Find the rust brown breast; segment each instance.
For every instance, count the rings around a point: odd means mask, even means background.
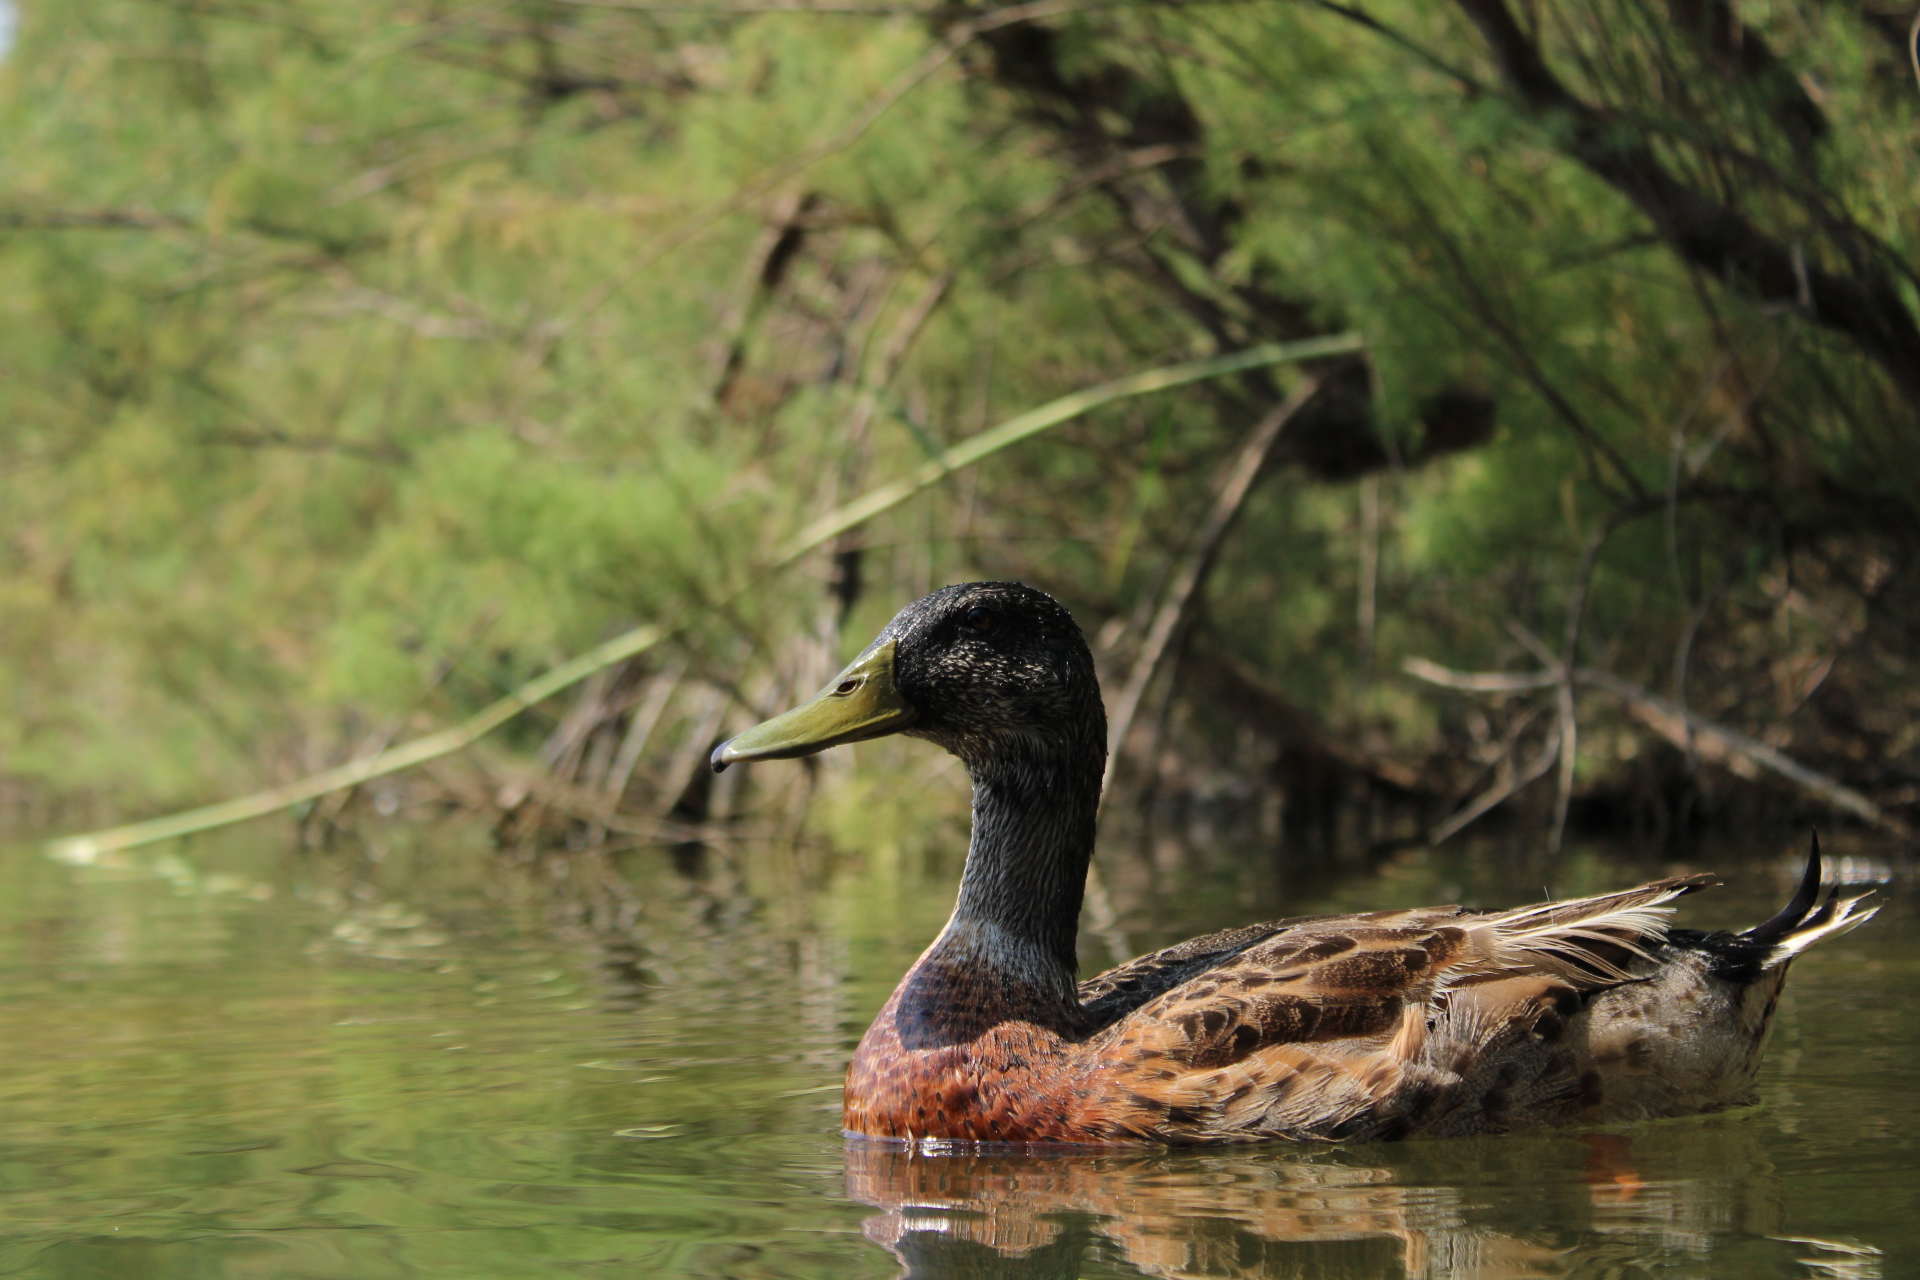
[[[1098,1099],[1082,1079],[1090,1065],[1085,1045],[1042,1023],[1053,1019],[975,986],[961,1003],[932,1007],[942,1015],[937,1022],[918,999],[927,993],[910,979],[897,990],[864,1036],[850,1067],[845,1094],[844,1124],[849,1132],[876,1137],[991,1142],[1102,1142],[1122,1136],[1099,1112]]]

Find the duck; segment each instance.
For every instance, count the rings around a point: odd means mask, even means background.
[[[1748,1102],[1789,963],[1810,946],[1861,925],[1878,910],[1834,885],[1824,898],[1817,838],[1798,891],[1776,916],[1741,933],[1674,928],[1671,902],[1716,883],[1704,874],[1660,879],[1623,891],[1494,911],[1447,906],[1272,920],[1204,935],[1077,980],[1076,932],[1096,836],[1107,724],[1093,657],[1071,613],[1046,592],[1012,581],[950,584],[905,607],[816,697],[717,746],[710,766],[788,759],[897,733],[926,741],[958,757],[972,781],[972,833],[952,917],[899,983],[858,1044],[844,1080],[843,1128],[848,1138],[920,1149],[1299,1142],[1344,1143],[1501,1133],[1530,1127],[1609,1124],[1714,1111]]]

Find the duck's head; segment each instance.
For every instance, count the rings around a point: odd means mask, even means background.
[[[1067,610],[1047,594],[1018,583],[986,582],[947,586],[903,608],[876,639],[813,699],[720,745],[710,759],[716,772],[736,762],[801,757],[838,745],[900,733],[929,740],[954,753],[972,768],[1041,748],[1095,756],[1095,770],[1104,754],[1104,717],[1093,662],[1083,635]]]

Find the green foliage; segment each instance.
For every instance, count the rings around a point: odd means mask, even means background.
[[[991,32],[909,83],[941,32],[928,18],[576,5],[291,0],[261,10],[142,0],[22,1],[17,41],[0,77],[0,590],[0,772],[147,801],[195,798],[337,760],[370,718],[456,715],[635,621],[692,620],[677,657],[736,699],[768,704],[814,679],[913,593],[969,575],[1025,576],[1062,593],[1090,624],[1144,616],[1266,391],[1254,380],[1116,406],[985,464],[863,531],[865,593],[842,623],[819,599],[825,565],[766,581],[751,566],[804,520],[1013,412],[1116,374],[1245,342],[1353,326],[1372,347],[1357,414],[1306,432],[1250,502],[1210,577],[1192,659],[1248,664],[1325,725],[1396,752],[1445,756],[1459,741],[1454,715],[1388,675],[1406,654],[1483,667],[1521,658],[1505,620],[1557,637],[1587,540],[1618,518],[1592,580],[1587,655],[1657,685],[1683,635],[1722,676],[1721,708],[1791,697],[1810,640],[1779,638],[1792,593],[1828,621],[1876,602],[1834,649],[1905,633],[1905,561],[1920,532],[1914,422],[1894,361],[1834,317],[1695,262],[1605,170],[1607,146],[1641,145],[1680,180],[1830,274],[1884,270],[1913,310],[1915,100],[1874,24],[1830,5],[1741,10],[1747,58],[1631,0],[1551,4],[1532,37],[1574,96],[1609,115],[1598,136],[1510,85],[1463,7],[1386,3],[1370,29],[1329,7],[1127,5]],[[1361,636],[1359,476],[1382,493],[1376,634]],[[1432,406],[1452,394],[1495,406],[1492,428],[1450,438]],[[1842,686],[1864,697],[1879,659],[1860,658]],[[1132,632],[1121,625],[1102,656],[1124,665]]]

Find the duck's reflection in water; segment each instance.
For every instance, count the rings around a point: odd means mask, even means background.
[[[1401,1184],[1393,1171],[1331,1153],[1232,1152],[1107,1155],[924,1155],[864,1147],[848,1151],[849,1193],[884,1211],[864,1222],[865,1235],[898,1256],[909,1277],[1076,1277],[1095,1248],[1149,1276],[1164,1277],[1423,1277],[1528,1277],[1561,1275],[1559,1250],[1467,1225],[1459,1190]]]
[[[1781,1240],[1774,1180],[1747,1124],[1671,1126],[1653,1138],[1550,1136],[1312,1151],[1282,1147],[1085,1154],[929,1154],[867,1144],[851,1145],[846,1156],[849,1194],[881,1211],[865,1220],[865,1235],[900,1260],[903,1277],[945,1280],[962,1277],[1078,1278],[1089,1264],[1156,1277],[1255,1277],[1271,1280],[1510,1280],[1646,1274],[1835,1274],[1798,1262],[1822,1242]]]

